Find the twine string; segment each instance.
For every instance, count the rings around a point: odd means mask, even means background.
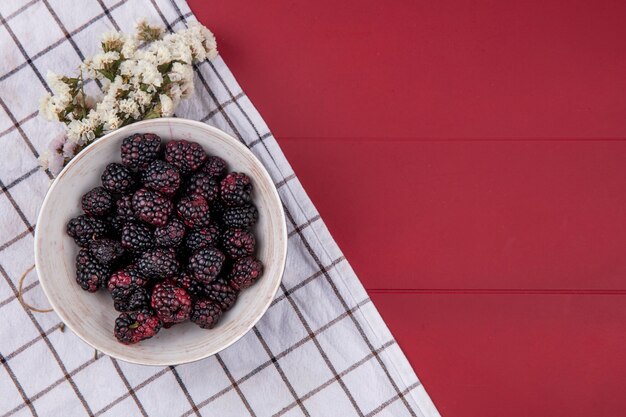
[[[18,285],[18,299],[21,304],[26,308],[31,311],[41,313],[48,313],[54,310],[50,308],[46,309],[41,309],[33,306],[26,302],[23,297],[24,293],[23,288],[23,284],[26,277],[35,267],[34,263],[33,265],[28,268],[22,275],[19,280]]]

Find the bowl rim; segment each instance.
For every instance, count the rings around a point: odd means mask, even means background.
[[[39,228],[48,200],[56,187],[66,173],[86,154],[93,151],[114,136],[123,135],[128,131],[144,127],[148,130],[151,124],[162,123],[192,125],[216,135],[221,136],[232,142],[235,148],[253,158],[259,165],[261,174],[272,186],[270,187],[272,196],[282,205],[282,201],[275,184],[264,165],[248,147],[231,135],[215,127],[199,121],[189,119],[173,117],[164,117],[136,122],[108,133],[87,146],[68,163],[55,178],[46,193],[38,213],[34,239],[34,248],[35,266],[39,281],[48,301],[55,312],[66,326],[84,342],[96,350],[113,358],[140,365],[151,366],[165,366],[178,365],[198,361],[214,355],[233,345],[251,330],[265,314],[273,301],[281,284],[285,269],[288,244],[288,237],[284,210],[277,211],[278,223],[281,227],[280,231],[283,243],[279,254],[281,261],[277,272],[278,278],[271,290],[271,296],[260,311],[256,315],[249,325],[242,329],[239,335],[219,348],[178,361],[155,361],[151,360],[141,361],[113,352],[106,347],[95,346],[83,335],[82,331],[74,327],[49,294],[45,279],[41,280],[40,261],[41,254],[39,234]]]

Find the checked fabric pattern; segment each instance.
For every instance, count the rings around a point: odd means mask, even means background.
[[[38,100],[48,89],[44,76],[48,68],[58,73],[71,73],[85,56],[95,53],[96,41],[104,31],[116,29],[129,31],[140,16],[178,30],[194,17],[184,0],[43,0],[21,1],[0,1],[0,137],[2,153],[0,160],[0,349],[0,415],[39,416],[290,416],[438,416],[437,411],[355,275],[311,203],[268,128],[220,58],[196,66],[196,94],[179,108],[178,116],[200,120],[227,131],[249,146],[265,165],[275,181],[284,204],[289,230],[289,254],[283,283],[275,300],[259,324],[235,345],[213,357],[191,364],[161,368],[128,364],[102,355],[94,358],[94,351],[69,331],[62,331],[59,319],[54,313],[43,314],[28,312],[16,299],[18,278],[33,262],[33,237],[37,213],[52,176],[37,168],[37,158],[60,128],[37,117]],[[39,306],[48,305],[33,272],[26,277],[24,298]]]

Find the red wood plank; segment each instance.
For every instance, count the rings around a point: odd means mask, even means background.
[[[535,0],[520,2],[482,1],[385,1],[370,0],[297,2],[283,0],[254,5],[242,0],[218,1],[191,0],[190,5],[200,19],[217,33],[221,54],[277,136],[336,137],[622,137],[626,135],[626,51],[624,47],[626,2],[614,0],[598,2],[582,0]]]
[[[370,294],[400,345],[407,355],[442,415],[460,417],[491,416],[495,417],[560,416],[578,417],[623,415],[626,405],[623,388],[626,384],[626,362],[622,360],[626,342],[624,327],[626,308],[623,297],[601,296],[540,296],[392,295]]]
[[[367,288],[530,289],[625,289],[626,263],[626,174],[626,141],[505,141],[448,141],[444,142],[314,140],[282,140],[282,147],[307,191]]]

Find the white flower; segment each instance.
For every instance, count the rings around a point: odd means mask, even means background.
[[[119,106],[120,112],[135,119],[139,119],[140,113],[138,103],[131,99],[124,99],[119,101]]]
[[[136,38],[131,36],[126,36],[121,51],[121,53],[124,57],[129,58],[133,56],[136,51],[138,47],[138,42]]]
[[[125,38],[123,34],[119,32],[107,32],[103,34],[102,40],[102,44],[103,50],[108,51],[115,51],[120,52],[125,42]]]
[[[63,145],[62,152],[63,157],[70,159],[75,155],[75,153],[76,143],[75,143],[68,141]]]
[[[157,66],[146,61],[138,61],[138,70],[140,69],[143,83],[157,87],[161,87],[163,80],[163,76],[158,69]]]
[[[51,95],[48,93],[41,98],[39,112],[46,120],[53,121],[58,121],[59,119],[58,113],[63,109],[59,109],[55,101]]]
[[[159,95],[161,110],[161,116],[166,117],[172,116],[174,113],[175,107],[173,102],[171,98],[164,94]]]
[[[152,101],[152,95],[148,93],[138,89],[135,89],[131,94],[132,98],[136,101],[138,105],[144,107],[151,103]]]
[[[116,51],[108,51],[110,52],[105,52],[101,54],[98,54],[93,57],[91,61],[91,69],[96,70],[101,70],[106,69],[106,66],[120,59],[120,53]]]
[[[68,124],[67,131],[67,135],[68,141],[77,144],[83,144],[88,142],[94,139],[95,135],[92,124],[89,120],[73,120]]]

